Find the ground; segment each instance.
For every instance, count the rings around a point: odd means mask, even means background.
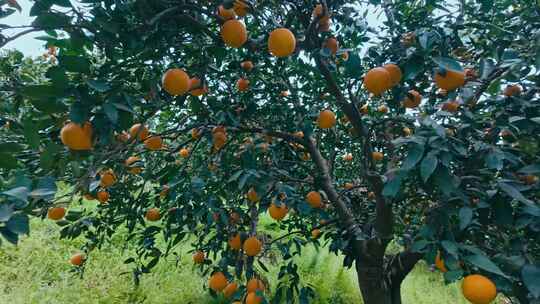
[[[192,264],[188,245],[178,249],[180,259],[176,268],[176,256],[171,256],[157,266],[152,273],[144,276],[138,289],[134,287],[129,265],[122,264],[129,255],[130,249],[123,249],[122,232],[118,236],[114,243],[107,247],[91,253],[83,280],[78,276],[67,262],[70,256],[82,244],[82,240],[60,240],[57,227],[53,222],[37,220],[32,221],[32,234],[26,238],[16,247],[4,243],[0,249],[0,303],[24,304],[29,303],[151,303],[176,303],[180,304],[197,303],[214,303],[205,288],[205,279]],[[310,246],[301,258],[300,266],[303,279],[315,288],[319,295],[315,303],[361,303],[360,296],[353,270],[342,270],[341,259],[323,249],[319,251]],[[457,283],[445,287],[441,273],[431,271],[425,264],[419,264],[404,282],[403,295],[405,304],[466,304]],[[270,271],[269,279],[276,277],[277,267],[272,267]]]

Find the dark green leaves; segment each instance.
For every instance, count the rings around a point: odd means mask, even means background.
[[[473,217],[473,211],[471,208],[467,207],[461,207],[459,213],[459,225],[461,230],[465,229],[471,222]]]
[[[422,161],[421,165],[420,166],[420,173],[422,178],[425,183],[433,173],[437,167],[438,161],[436,154],[432,152],[431,152],[427,154],[427,155]]]
[[[489,272],[505,277],[507,277],[497,265],[486,256],[484,255],[477,254],[475,255],[467,256],[463,259],[477,267]]]
[[[87,58],[80,56],[64,55],[58,57],[59,62],[60,66],[64,67],[67,71],[74,72],[85,73],[89,73],[90,71],[90,62]]]
[[[432,60],[438,65],[440,69],[446,70],[450,70],[462,72],[463,70],[460,63],[457,61],[451,58],[445,57],[436,57],[432,59]]]
[[[533,202],[523,196],[523,195],[518,189],[511,185],[507,183],[501,182],[498,183],[500,189],[502,190],[511,197],[526,204],[533,204]]]
[[[28,234],[29,232],[29,219],[27,215],[21,213],[17,213],[12,216],[6,224],[6,227],[11,231],[17,234]]]
[[[534,298],[540,298],[540,269],[537,265],[527,264],[522,268],[521,273],[522,278],[525,285],[532,294]]]
[[[52,29],[61,28],[66,26],[70,24],[71,18],[67,15],[60,13],[56,13],[48,12],[39,15],[34,21],[32,25],[45,29]]]
[[[407,156],[404,160],[402,164],[401,169],[405,170],[409,170],[411,169],[421,160],[424,153],[424,147],[420,145],[411,145],[411,147],[408,152]]]

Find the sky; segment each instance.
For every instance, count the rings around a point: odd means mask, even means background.
[[[41,55],[45,51],[44,46],[44,41],[33,39],[44,34],[41,32],[33,32],[8,43],[2,49],[16,49],[22,52],[26,55],[33,56]],[[0,23],[6,24],[12,26],[30,25],[35,17],[29,17],[29,13],[32,3],[28,0],[17,0],[22,9],[22,13],[16,12],[4,19],[0,19]],[[3,30],[2,33],[8,37],[22,30]]]
[[[42,55],[45,51],[45,42],[34,38],[44,35],[44,32],[32,32],[10,42],[2,48],[5,49],[16,49],[28,56],[37,56]],[[22,8],[22,12],[17,12],[6,18],[0,19],[0,23],[15,26],[30,25],[35,17],[29,17],[30,8],[32,7],[33,1],[27,0],[16,0]],[[380,23],[378,14],[369,14],[367,20],[371,25]],[[14,30],[2,30],[2,34],[9,36],[21,31],[21,29]],[[76,4],[76,0],[71,3]]]

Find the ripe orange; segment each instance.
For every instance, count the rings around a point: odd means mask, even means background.
[[[378,112],[381,113],[385,114],[389,112],[389,108],[385,105],[380,105],[378,108]]]
[[[213,145],[216,150],[218,150],[222,148],[225,144],[227,140],[227,135],[224,133],[217,133],[213,134]]]
[[[61,128],[60,136],[62,143],[70,149],[79,151],[80,150],[90,150],[92,147],[92,134],[93,132],[91,124],[89,122],[85,122],[82,126],[73,122],[69,122]]]
[[[208,87],[205,85],[204,85],[197,88],[191,90],[190,93],[193,96],[198,97],[203,95],[207,93],[208,93]]]
[[[228,243],[230,247],[234,250],[240,250],[242,246],[242,242],[240,234],[237,234],[230,238],[229,239]]]
[[[238,15],[239,17],[243,17],[247,15],[249,8],[249,6],[242,0],[235,0],[233,5],[233,9],[237,16]]]
[[[319,238],[319,237],[321,233],[320,229],[314,229],[311,231],[311,235],[313,239],[315,239]]]
[[[225,20],[235,19],[235,11],[232,9],[225,9],[223,5],[220,5],[218,8],[218,15],[224,19]]]
[[[201,81],[198,77],[194,77],[190,79],[190,90],[196,89],[200,87],[201,87]]]
[[[476,274],[474,275],[469,275],[464,278],[462,284],[462,291],[465,298],[471,302],[475,304],[488,304],[492,302],[497,296],[497,292],[495,284],[488,278],[481,275]]]
[[[149,221],[158,221],[161,217],[161,216],[160,212],[158,208],[152,208],[148,209],[145,215],[145,218]]]
[[[337,52],[339,48],[339,43],[337,39],[333,37],[330,37],[324,42],[323,47],[329,49],[332,55],[336,55]]]
[[[262,242],[259,240],[254,236],[252,236],[245,240],[243,245],[243,249],[246,255],[249,256],[254,256],[258,255],[261,251],[262,247]]]
[[[412,90],[408,91],[407,95],[402,103],[405,108],[414,108],[420,105],[422,98],[422,97],[419,92],[418,92],[415,90]]]
[[[286,205],[284,204],[280,204],[282,205],[278,206],[273,203],[272,203],[269,208],[268,211],[271,217],[274,219],[278,221],[282,220],[287,214],[288,213],[288,209]]]
[[[438,252],[435,259],[435,265],[438,270],[444,273],[448,271],[445,265],[444,261],[441,256],[441,254],[442,253]]]
[[[122,143],[125,143],[129,141],[129,136],[127,132],[123,131],[123,132],[117,134],[115,138],[116,138],[116,140]]]
[[[168,93],[173,96],[182,95],[189,91],[190,87],[190,78],[188,74],[184,70],[176,68],[174,68],[166,71],[162,78],[162,86],[164,90]]]
[[[149,132],[147,127],[146,126],[142,126],[139,122],[138,124],[135,124],[130,128],[129,133],[131,138],[136,138],[141,141],[145,140],[149,135]]]
[[[227,286],[228,282],[228,281],[225,275],[221,272],[214,272],[216,273],[212,274],[210,278],[208,283],[210,288],[211,289],[216,292],[220,292],[221,291]]]
[[[260,291],[264,291],[266,287],[262,281],[256,278],[253,278],[249,280],[246,285],[246,289],[248,293],[253,292]]]
[[[518,178],[523,182],[528,185],[532,185],[537,183],[539,180],[539,178],[537,176],[528,174],[530,175],[523,175]]]
[[[350,153],[346,153],[348,154],[343,155],[342,159],[345,161],[349,162],[353,160],[353,155]]]
[[[202,264],[205,260],[205,253],[202,251],[196,251],[193,255],[192,257],[195,264]]]
[[[353,189],[354,188],[354,184],[349,182],[348,182],[344,184],[344,189],[349,190]]]
[[[109,200],[110,196],[110,194],[106,191],[98,191],[97,194],[97,198],[100,203],[105,204]]]
[[[392,85],[392,77],[390,73],[387,69],[381,67],[377,67],[372,69],[367,72],[364,78],[364,85],[369,92],[375,95],[379,95],[390,88]]]
[[[70,259],[70,263],[75,266],[80,266],[84,263],[85,259],[85,255],[82,253],[77,253],[73,255],[72,255]]]
[[[236,48],[240,48],[247,40],[248,36],[247,31],[245,25],[241,22],[237,20],[229,20],[225,22],[221,28],[221,36],[225,44],[231,47]]]
[[[85,193],[87,194],[84,194],[84,199],[85,199],[89,201],[95,200],[95,197],[91,196],[93,195],[89,193]]]
[[[247,197],[249,201],[253,203],[257,203],[260,199],[255,189],[256,188],[251,187],[247,193]]]
[[[359,110],[360,113],[365,115],[369,113],[369,106],[368,104],[364,104]]]
[[[258,304],[262,303],[263,298],[259,296],[258,297],[256,293],[252,292],[250,294],[249,292],[246,298],[245,303],[246,304]]]
[[[441,109],[448,112],[453,113],[457,112],[459,108],[459,103],[455,101],[450,101],[443,104]]]
[[[319,192],[315,191],[310,191],[306,196],[306,200],[312,208],[321,208],[323,204],[322,201],[322,197]]]
[[[439,88],[444,90],[451,91],[457,89],[465,84],[465,76],[464,72],[455,71],[451,70],[447,70],[443,71],[436,71],[434,78],[436,84]]]
[[[392,87],[397,85],[401,81],[402,75],[401,69],[395,64],[391,63],[383,66],[383,68],[387,70],[389,72],[391,80],[391,85]]]
[[[148,138],[144,141],[144,143],[145,147],[149,150],[154,151],[159,150],[162,148],[163,144],[162,138],[159,136],[152,136]]]
[[[243,68],[246,72],[250,72],[253,69],[254,65],[252,62],[253,61],[243,61],[242,63],[241,61],[241,65],[240,63],[242,70]]]
[[[504,90],[503,94],[508,97],[520,95],[522,91],[522,90],[521,86],[517,85],[508,85]]]
[[[100,173],[100,186],[104,188],[110,187],[116,183],[116,177],[112,169],[107,169],[109,170],[105,170]]]
[[[199,139],[202,135],[202,130],[200,130],[196,128],[195,128],[191,130],[191,135],[194,140],[195,140]]]
[[[382,161],[384,158],[384,156],[382,152],[381,152],[376,151],[372,152],[372,158],[373,160],[379,162],[377,161]]]
[[[180,156],[183,158],[188,158],[190,154],[190,153],[189,149],[185,148],[182,148],[179,152]]]
[[[281,97],[286,97],[290,95],[290,92],[287,90],[283,90],[285,91],[281,91],[280,94]]]
[[[126,158],[125,165],[128,166],[136,162],[142,160],[139,157],[135,156],[130,156],[127,160]]]
[[[412,134],[412,130],[410,128],[406,127],[405,126],[402,130],[405,136],[410,136]]]
[[[244,78],[239,78],[241,79],[238,79],[236,84],[237,86],[238,91],[243,92],[248,90],[249,88],[250,81]]]
[[[293,33],[289,29],[285,28],[279,28],[272,31],[269,36],[268,41],[268,48],[271,54],[277,57],[285,57],[291,55],[295,51],[296,45],[296,39]]]
[[[332,111],[328,110],[324,110],[320,112],[320,113],[317,121],[318,125],[321,129],[325,129],[332,128],[336,123],[336,117],[334,113]]]
[[[54,220],[56,221],[61,219],[65,216],[66,212],[66,209],[62,207],[53,207],[48,209],[47,216],[49,219]]]
[[[168,185],[163,185],[162,189],[159,194],[162,199],[166,197],[167,197],[168,194],[170,190],[170,186]]]
[[[238,284],[235,282],[231,282],[223,289],[223,293],[226,298],[230,298],[231,297],[235,294],[238,289]]]

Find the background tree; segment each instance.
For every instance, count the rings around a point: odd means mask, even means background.
[[[76,5],[64,0],[37,0],[30,13],[37,19],[16,36],[2,36],[2,45],[29,32],[42,30],[48,48],[46,70],[25,71],[21,54],[9,53],[2,58],[1,151],[2,192],[0,208],[0,231],[6,240],[16,243],[19,235],[28,232],[28,214],[58,220],[64,237],[86,237],[84,252],[95,249],[111,238],[119,227],[128,227],[129,240],[138,244],[137,256],[130,259],[136,280],[183,241],[193,242],[194,260],[209,277],[210,290],[225,301],[266,302],[308,302],[314,291],[301,283],[293,260],[307,243],[327,244],[332,251],[345,255],[344,267],[355,265],[364,303],[401,303],[400,284],[419,260],[435,263],[448,282],[463,279],[463,294],[473,303],[490,303],[498,291],[523,303],[536,303],[540,297],[538,176],[540,27],[539,6],[532,1],[191,1],[85,1]],[[279,283],[270,299],[264,278],[265,262],[280,256]],[[267,211],[285,234],[274,238],[257,230],[258,217]],[[84,198],[100,200],[100,207],[66,212],[71,202]],[[2,17],[15,12],[17,1],[2,1]],[[57,195],[57,181],[66,181],[70,186],[68,195]],[[366,23],[369,14],[379,14],[380,25]],[[84,266],[84,254],[73,257],[73,265]],[[400,245],[400,253],[387,251],[391,241]],[[165,238],[166,248],[157,247],[155,238]]]

